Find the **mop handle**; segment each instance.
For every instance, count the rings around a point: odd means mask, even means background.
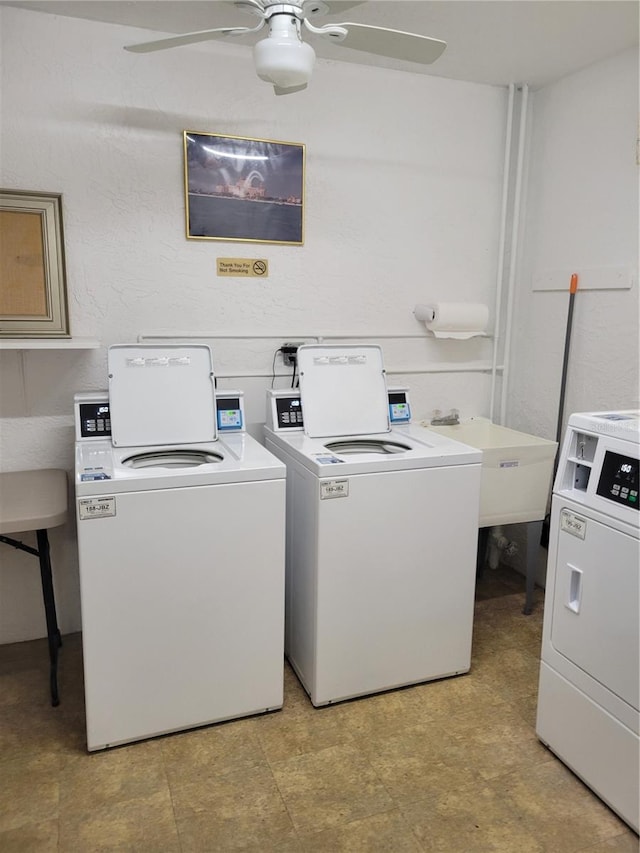
[[[567,321],[561,383],[561,392],[559,406],[556,439],[559,445],[561,437],[564,407],[566,384],[566,379],[568,364],[571,335],[574,301],[578,286],[578,276],[575,272],[571,277],[569,292],[570,294]]]

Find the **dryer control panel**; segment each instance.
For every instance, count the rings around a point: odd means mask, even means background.
[[[267,405],[267,426],[274,431],[281,431],[302,430],[304,426],[304,419],[300,391],[295,389],[268,390]],[[407,388],[388,388],[389,419],[391,426],[410,423],[411,419],[411,412]]]
[[[601,471],[597,487],[597,494],[605,498],[638,510],[639,468],[639,463],[638,459],[605,450]]]
[[[626,413],[578,413],[570,416],[563,444],[554,485],[554,493],[570,498],[577,502],[625,521],[638,524],[640,481],[640,423],[637,412]]]

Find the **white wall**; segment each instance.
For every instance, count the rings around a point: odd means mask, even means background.
[[[397,375],[393,370],[489,360],[491,341],[456,342],[401,338],[424,331],[411,314],[416,302],[470,300],[494,303],[506,94],[502,89],[320,60],[308,91],[279,99],[255,77],[249,50],[236,45],[206,45],[136,57],[121,46],[145,39],[145,32],[2,7],[2,58],[0,186],[62,193],[72,334],[100,338],[99,351],[0,352],[0,449],[2,470],[57,466],[73,471],[72,393],[106,386],[106,346],[135,340],[141,331],[177,329],[199,332],[275,334],[279,340],[213,344],[216,370],[269,371],[276,346],[309,333],[397,334],[398,340],[382,340],[391,382],[411,384],[414,415],[424,418],[435,408],[458,407],[463,416],[488,414],[489,376],[479,373]],[[304,248],[185,240],[182,135],[184,129],[306,143],[306,238]],[[45,633],[35,560],[3,547],[0,580],[0,642],[25,639]],[[52,533],[56,589],[63,633],[80,627],[74,525],[70,524]],[[271,271],[268,280],[216,278],[217,256],[267,257]],[[261,421],[268,378],[244,381],[250,420]]]
[[[554,440],[556,434],[571,271],[579,274],[578,292],[575,297],[563,427],[572,412],[639,408],[639,331],[638,264],[639,251],[637,142],[638,134],[638,51],[633,50],[591,66],[533,94],[531,115],[532,129],[524,232],[514,327],[507,416],[507,425]],[[580,290],[580,272],[621,267],[632,272],[633,287],[626,290]],[[567,270],[566,291],[532,291],[533,276],[546,270]],[[525,552],[522,527],[510,527],[504,532],[521,546],[516,565],[524,566]],[[538,579],[543,581],[547,552],[540,549]]]
[[[567,316],[570,273],[603,268],[624,268],[632,271],[633,287],[627,290],[579,290],[575,297],[564,423],[572,412],[639,407],[638,220],[638,171],[636,147],[638,135],[638,52],[634,49],[612,59],[593,65],[537,92],[532,95],[532,133],[521,271],[518,284],[511,380],[508,395],[508,424],[550,438],[555,437]],[[532,291],[534,274],[547,270],[567,270],[566,291]]]

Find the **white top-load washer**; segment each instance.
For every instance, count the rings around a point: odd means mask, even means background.
[[[269,392],[265,446],[287,464],[286,654],[315,706],[463,672],[470,668],[481,461],[481,452],[434,433],[419,441],[393,430],[390,419],[407,420],[409,407],[389,402],[381,349],[375,346],[336,346],[304,345],[297,350],[300,390]]]
[[[244,429],[242,393],[229,391],[216,393],[209,347],[172,345],[123,345],[109,348],[109,391],[76,394],[76,491],[88,750],[92,750],[282,707],[283,696],[285,467]]]
[[[639,704],[640,642],[639,601],[640,592],[639,495],[640,419],[637,411],[572,414],[568,423],[554,486],[552,504],[536,732],[541,740],[637,832],[639,824],[640,776]]]

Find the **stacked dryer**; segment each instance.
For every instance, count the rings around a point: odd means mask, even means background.
[[[88,750],[94,750],[169,732],[279,708],[283,701],[285,467],[244,431],[242,394],[231,392],[215,395],[210,349],[203,346],[164,346],[134,345],[109,348],[109,392],[76,394],[76,490]]]
[[[290,661],[315,706],[468,671],[470,667],[481,463],[482,453],[438,434],[426,434],[421,442],[394,429],[391,420],[407,422],[409,409],[388,399],[381,349],[374,346],[301,346],[297,352],[301,391],[273,392],[269,395],[265,446],[287,465],[286,650]]]
[[[639,700],[639,598],[640,594],[639,499],[640,484],[639,463],[640,425],[638,412],[577,413],[570,417],[554,486],[552,504],[537,721],[538,737],[637,832],[639,825],[639,779],[640,773]]]

